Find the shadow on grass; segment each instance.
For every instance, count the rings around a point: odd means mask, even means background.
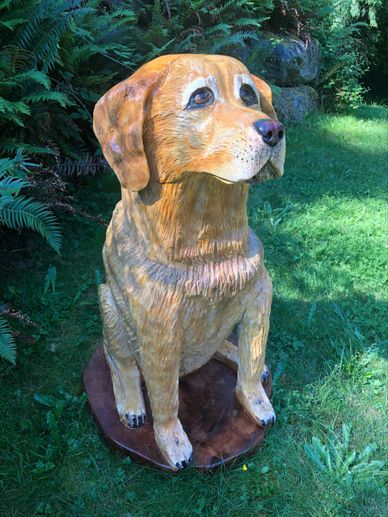
[[[386,107],[372,104],[368,105],[361,106],[357,109],[346,112],[345,114],[356,118],[362,120],[371,120],[388,121],[388,108]]]
[[[352,113],[352,118],[345,116],[319,117],[306,122],[307,127],[293,126],[288,130],[288,156],[284,178],[259,185],[251,190],[249,205],[250,223],[263,242],[268,267],[274,283],[274,297],[272,309],[269,354],[274,357],[274,367],[284,351],[289,355],[288,365],[296,382],[308,382],[323,375],[345,354],[356,353],[373,346],[385,357],[386,353],[383,340],[388,330],[385,321],[384,281],[386,277],[384,253],[385,237],[383,227],[386,210],[386,155],[388,151],[384,135],[388,133],[387,108],[368,106]],[[373,140],[364,145],[360,144],[358,131]],[[367,121],[366,126],[360,126],[358,120]]]

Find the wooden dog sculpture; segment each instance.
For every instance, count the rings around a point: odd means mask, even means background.
[[[107,233],[103,254],[107,282],[100,286],[99,295],[103,326],[104,348],[111,373],[117,410],[124,424],[132,428],[142,425],[147,418],[141,387],[141,374],[144,379],[149,395],[156,441],[164,457],[174,469],[184,468],[191,459],[192,447],[178,417],[178,393],[179,377],[200,368],[215,354],[220,360],[236,362],[237,368],[236,394],[243,407],[261,427],[274,423],[275,414],[262,386],[272,291],[271,282],[263,263],[263,249],[260,241],[248,227],[246,207],[249,183],[282,176],[285,152],[284,128],[277,120],[271,101],[271,90],[264,81],[252,75],[242,63],[232,57],[208,55],[167,55],[147,63],[126,80],[115,86],[99,100],[94,111],[94,130],[105,156],[121,183],[122,200],[116,206]],[[239,330],[238,348],[225,341],[237,323]]]

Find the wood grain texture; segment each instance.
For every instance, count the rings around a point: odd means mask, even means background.
[[[262,385],[261,376],[263,372],[272,293],[271,281],[265,269],[262,243],[248,227],[246,207],[249,183],[280,176],[283,172],[285,149],[284,137],[276,146],[267,145],[257,128],[256,121],[275,119],[270,89],[262,79],[252,76],[242,63],[228,56],[174,55],[159,58],[143,66],[129,78],[113,88],[97,103],[94,113],[94,129],[107,159],[121,183],[122,198],[115,208],[107,233],[103,253],[107,281],[99,289],[105,353],[111,373],[118,414],[124,424],[132,428],[143,425],[148,414],[140,384],[140,376],[144,377],[149,398],[156,442],[165,460],[175,469],[185,467],[191,459],[192,446],[178,416],[179,404],[179,378],[200,369],[216,354],[224,355],[223,343],[237,324],[239,328],[236,395],[253,421],[264,428],[275,421],[274,411]],[[208,106],[191,109],[191,98],[198,88],[212,92]],[[247,106],[239,95],[243,84],[252,90],[256,104]]]
[[[230,463],[236,458],[254,450],[264,438],[265,430],[254,423],[238,402],[234,394],[236,375],[230,368],[213,359],[201,369],[181,379],[179,390],[179,416],[193,446],[193,467],[202,470],[210,470],[216,467]],[[109,368],[107,364],[102,345],[99,345],[84,371],[84,383],[93,416],[107,442],[121,453],[130,455],[134,460],[150,463],[165,470],[175,470],[165,461],[156,444],[151,420],[143,426],[136,429],[130,429],[122,423],[117,413]],[[271,388],[271,380],[269,376],[264,386],[269,397]],[[146,406],[149,410],[149,402],[144,382],[142,388],[145,396]]]

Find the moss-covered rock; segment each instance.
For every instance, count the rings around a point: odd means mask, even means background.
[[[273,101],[279,120],[283,122],[302,122],[307,115],[318,110],[318,94],[315,89],[307,85],[302,86],[278,88],[273,88]]]
[[[279,36],[269,33],[259,44],[265,46],[269,46],[268,54],[263,64],[263,72],[266,78],[271,81],[280,86],[297,86],[314,83],[319,77],[321,62],[321,50],[318,42],[312,39],[304,41],[293,36]]]

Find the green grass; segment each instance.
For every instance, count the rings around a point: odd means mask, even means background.
[[[0,515],[121,516],[241,515],[246,516],[381,516],[385,513],[382,464],[387,452],[385,429],[387,370],[386,339],[386,262],[387,109],[371,105],[349,115],[323,115],[309,120],[304,126],[289,127],[286,172],[284,178],[252,188],[249,207],[251,225],[262,239],[266,253],[266,263],[275,284],[267,362],[274,373],[273,401],[279,419],[256,454],[209,474],[197,473],[191,468],[175,476],[123,460],[105,446],[87,409],[81,381],[82,372],[101,334],[96,294],[96,276],[102,275],[101,252],[105,229],[91,221],[74,218],[63,220],[64,244],[61,258],[56,256],[35,236],[21,250],[19,240],[6,253],[1,269],[3,299],[29,315],[39,327],[21,330],[33,333],[36,343],[19,342],[17,367],[1,364],[0,405]],[[119,195],[117,181],[107,175],[79,190],[78,199],[91,212],[108,218]],[[50,265],[57,267],[56,287],[44,293],[45,277]],[[349,443],[344,443],[343,431],[350,428]],[[343,462],[354,458],[348,474]]]

